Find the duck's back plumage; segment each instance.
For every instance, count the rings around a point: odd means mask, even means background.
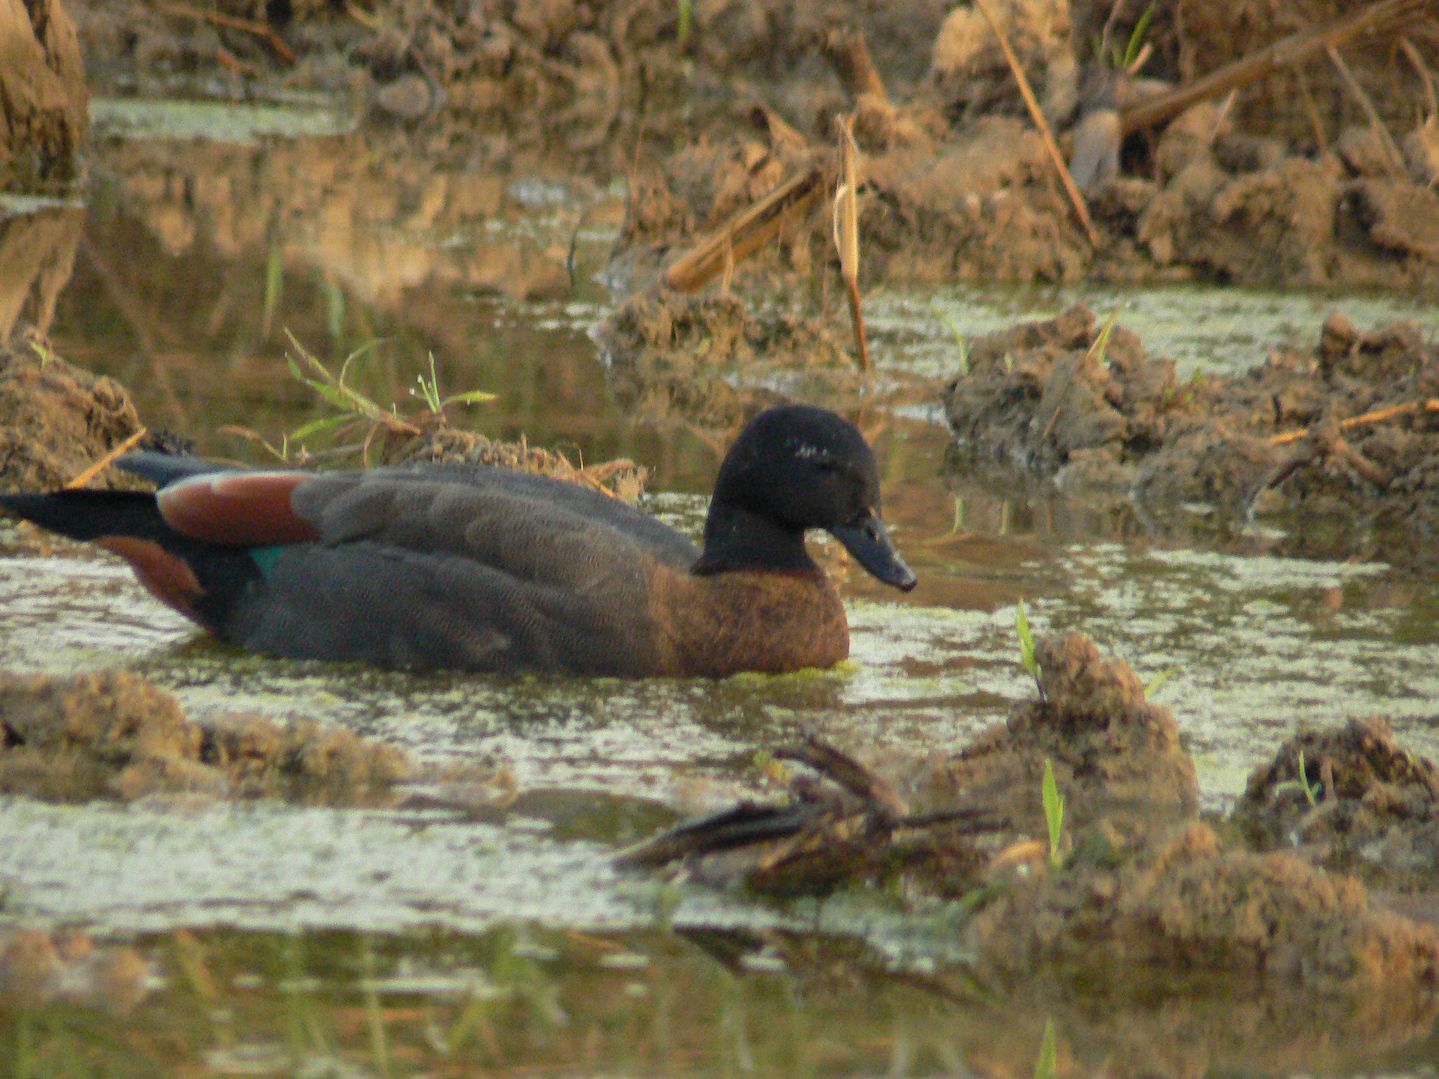
[[[354,660],[392,667],[445,667],[478,670],[538,669],[620,674],[651,673],[658,663],[648,611],[654,576],[662,566],[682,571],[700,555],[694,544],[660,522],[601,493],[560,481],[487,467],[432,467],[304,476],[289,491],[287,505],[296,520],[312,528],[314,541],[265,547],[254,555],[261,577],[235,599],[217,632],[229,641],[272,654]],[[202,476],[169,489],[160,496],[161,513],[172,523],[185,518],[188,504],[212,500]],[[261,486],[265,473],[241,473],[218,478],[232,504],[242,505],[244,488]],[[230,526],[223,513],[210,509],[203,539],[221,542]],[[293,535],[293,524],[276,515],[276,534]]]

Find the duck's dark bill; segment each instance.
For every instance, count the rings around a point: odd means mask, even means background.
[[[881,520],[873,515],[866,513],[848,525],[834,527],[829,530],[864,569],[881,581],[905,591],[911,590],[917,582],[917,578],[895,549]]]

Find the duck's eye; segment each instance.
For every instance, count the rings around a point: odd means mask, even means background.
[[[871,510],[866,509],[858,513],[848,526],[860,530],[864,535],[872,539],[877,539],[879,534],[875,516]]]

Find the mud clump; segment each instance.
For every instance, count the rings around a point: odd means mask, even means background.
[[[1252,773],[1233,817],[1248,839],[1260,849],[1292,849],[1297,856],[1332,870],[1355,873],[1388,889],[1432,888],[1439,883],[1439,771],[1431,760],[1413,755],[1397,744],[1387,723],[1381,718],[1351,719],[1343,728],[1300,733],[1280,746],[1272,762]]]
[[[1253,513],[1305,513],[1307,521],[1327,523],[1294,536],[1306,553],[1334,552],[1377,554],[1409,565],[1430,558],[1430,544],[1413,541],[1439,533],[1439,418],[1428,403],[1439,396],[1439,350],[1413,324],[1394,324],[1363,333],[1338,312],[1326,320],[1313,350],[1274,347],[1263,364],[1233,379],[1197,375],[1180,384],[1172,360],[1147,357],[1137,337],[1117,325],[1105,334],[1082,306],[1049,321],[1027,323],[973,340],[968,371],[946,386],[944,401],[961,458],[997,461],[1038,474],[1064,489],[1168,502],[1207,503],[1232,520]]]
[[[88,126],[88,92],[75,28],[59,0],[3,0],[0,4],[0,52],[6,59],[0,67],[0,189],[62,189],[79,175],[78,153]]]
[[[624,303],[595,332],[609,367],[616,396],[630,411],[652,420],[671,420],[678,416],[707,429],[732,429],[762,409],[790,397],[827,397],[857,391],[862,382],[855,365],[832,334],[793,314],[757,314],[734,295],[696,296],[669,291],[641,294]],[[735,375],[764,376],[765,384],[738,383]]]
[[[1439,931],[1372,906],[1355,878],[1327,874],[1289,855],[1225,850],[1210,827],[1193,821],[1167,836],[1127,850],[1102,830],[1079,839],[1075,854],[1062,868],[1004,893],[978,914],[967,930],[987,968],[1006,977],[1027,974],[1042,965],[1087,978],[1139,966],[1181,972],[1254,976],[1282,983],[1303,983],[1314,990],[1409,995],[1439,987]]]
[[[142,429],[136,410],[126,390],[111,378],[94,376],[56,357],[40,338],[19,333],[0,352],[0,483],[8,488],[30,490],[60,488]]]
[[[644,491],[648,477],[648,470],[628,459],[620,459],[584,467],[576,467],[563,453],[529,445],[526,441],[506,442],[489,439],[480,434],[442,425],[432,429],[401,446],[391,459],[392,463],[451,462],[515,469],[591,487],[630,503],[635,502]]]
[[[400,750],[313,721],[299,720],[280,725],[253,715],[229,715],[198,722],[187,719],[175,697],[130,671],[114,670],[65,678],[0,674],[0,791],[59,801],[116,798],[129,801],[148,796],[194,793],[223,798],[281,797],[323,804],[366,804],[388,800],[395,785],[409,777],[413,768]]]
[[[1115,814],[1140,817],[1149,828],[1163,819],[1184,819],[1197,812],[1198,788],[1193,761],[1181,745],[1177,724],[1168,709],[1147,702],[1139,679],[1124,661],[1102,656],[1094,642],[1080,633],[1041,639],[1036,646],[1041,699],[1017,704],[1006,723],[977,738],[928,775],[922,801],[935,807],[958,800],[990,807],[1020,830],[1042,835],[1045,826],[1039,792],[1046,761],[1051,762],[1059,789],[1066,793],[1072,823],[1081,824]]]
[[[1386,161],[1376,166],[1371,155],[1360,158],[1352,148],[1368,134],[1355,128],[1343,133],[1335,151],[1315,158],[1287,155],[1277,141],[1226,131],[1219,109],[1205,104],[1175,122],[1162,136],[1154,153],[1160,179],[1151,197],[1135,214],[1115,220],[1118,234],[1132,238],[1158,268],[1181,265],[1214,279],[1287,287],[1332,285],[1432,289],[1439,284],[1439,239],[1434,222],[1439,212],[1439,198],[1427,185],[1393,173]]]

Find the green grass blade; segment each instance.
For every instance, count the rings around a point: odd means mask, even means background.
[[[1039,677],[1039,670],[1035,653],[1035,643],[1027,617],[1024,603],[1022,599],[1017,603],[1015,620],[1016,629],[1020,642],[1020,650],[1021,662],[1025,670],[1038,681]]]
[[[1034,1073],[1035,1079],[1056,1079],[1058,1072],[1056,1038],[1053,1019],[1047,1017]]]
[[[453,404],[478,404],[490,402],[498,399],[498,395],[494,393],[480,390],[475,390],[448,396],[443,400],[442,406]]]
[[[1123,56],[1122,68],[1127,71],[1137,58],[1142,48],[1155,13],[1156,7],[1155,3],[1151,3],[1146,9],[1137,22],[1131,34]]]
[[[1057,869],[1062,861],[1062,847],[1065,800],[1059,793],[1051,759],[1046,758],[1042,786],[1042,799],[1048,832],[1051,866]]]
[[[300,443],[320,435],[330,433],[348,423],[354,421],[354,416],[347,414],[323,417],[306,423],[288,435],[288,439]]]

